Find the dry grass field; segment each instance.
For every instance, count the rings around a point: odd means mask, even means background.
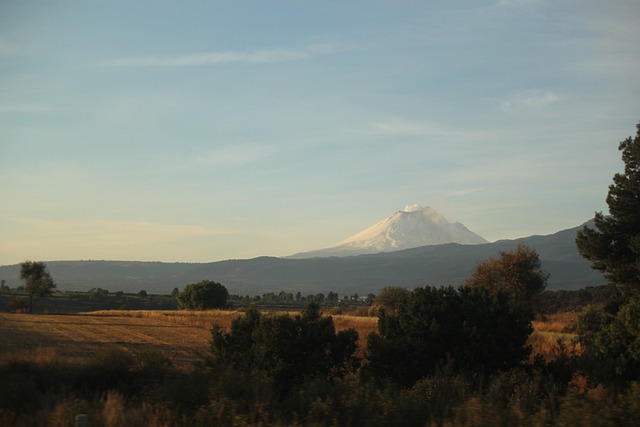
[[[562,352],[559,342],[561,342],[567,354],[572,355],[579,355],[582,351],[580,344],[573,342],[576,337],[578,313],[572,312],[566,312],[549,315],[543,320],[537,320],[532,323],[534,331],[529,338],[528,343],[532,348],[532,358],[538,353],[543,354],[549,362],[558,358]]]
[[[174,366],[180,368],[188,368],[208,354],[211,326],[217,324],[228,330],[232,321],[243,314],[241,312],[217,310],[195,312],[191,311],[125,311],[115,310],[73,314],[26,314],[0,313],[0,361],[15,358],[25,359],[34,358],[61,357],[68,359],[81,359],[107,346],[117,347],[134,354],[144,351],[156,352],[172,360]],[[337,331],[353,327],[359,331],[361,338],[361,349],[365,344],[365,337],[376,328],[377,319],[342,315],[333,316]]]
[[[108,315],[92,313],[68,315],[18,314],[0,313],[0,359],[14,358],[47,357],[50,353],[66,359],[82,359],[107,346],[116,346],[134,354],[144,351],[152,351],[157,352],[171,359],[175,367],[186,367],[205,355],[208,349],[209,331],[204,327],[179,324],[160,318],[136,317],[124,314],[112,314]]]
[[[232,321],[243,313],[242,312],[217,310],[195,312],[191,311],[123,311],[116,310],[74,314],[18,314],[0,313],[0,361],[14,358],[27,359],[32,358],[63,357],[69,360],[85,358],[108,346],[120,348],[134,354],[145,351],[156,352],[170,359],[175,367],[187,369],[207,355],[209,350],[210,330],[213,324],[218,324],[224,329],[228,329]],[[575,326],[575,314],[561,314],[533,323],[535,331],[529,341],[535,352],[544,354],[550,359],[557,357],[559,350],[557,342],[560,338],[570,347],[570,351],[579,351],[570,344]],[[332,315],[337,331],[354,327],[359,332],[361,355],[365,347],[367,335],[377,329],[377,318],[345,315]]]

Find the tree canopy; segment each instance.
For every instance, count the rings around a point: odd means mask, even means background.
[[[601,212],[596,212],[594,220],[595,229],[586,226],[578,232],[575,243],[582,256],[591,261],[592,268],[602,271],[611,285],[623,288],[622,296],[601,308],[589,307],[583,312],[578,321],[579,339],[584,349],[581,359],[582,367],[589,375],[592,381],[612,385],[616,387],[624,387],[631,381],[640,379],[640,159],[640,122],[634,139],[629,137],[618,144],[624,164],[624,173],[615,174],[606,199],[610,214],[606,216]]]
[[[489,373],[515,366],[527,358],[530,350],[524,345],[532,330],[531,325],[532,315],[530,311],[517,308],[511,304],[508,293],[503,290],[490,290],[484,286],[455,288],[451,287],[431,287],[417,288],[396,306],[396,313],[389,314],[383,309],[380,315],[378,325],[379,333],[369,334],[367,348],[368,364],[364,367],[375,378],[390,379],[404,386],[410,386],[420,379],[433,373],[445,364],[451,369],[458,372]]]
[[[588,374],[591,380],[596,383],[602,383],[619,387],[624,387],[628,382],[640,378],[640,301],[633,299],[620,307],[618,312],[614,315],[604,310],[600,310],[592,306],[587,307],[580,316],[578,323],[579,340],[584,350],[581,356],[582,367]]]
[[[287,315],[263,316],[255,309],[249,309],[244,316],[233,321],[229,333],[224,332],[216,325],[212,330],[212,349],[215,362],[219,366],[229,368],[241,372],[252,372],[266,377],[274,382],[278,392],[285,393],[305,380],[343,374],[354,371],[358,364],[358,359],[354,355],[357,348],[358,333],[354,329],[350,329],[336,333],[332,317],[322,317],[317,303],[309,303],[301,315],[291,316]]]
[[[187,285],[182,292],[178,294],[177,298],[181,309],[202,310],[225,307],[229,296],[228,290],[222,285],[213,281],[204,280],[197,283]]]
[[[381,289],[378,293],[375,299],[376,304],[388,311],[395,311],[396,307],[405,300],[409,296],[410,292],[405,288],[400,287],[396,286],[386,286]]]
[[[24,261],[26,262],[21,263],[20,275],[20,279],[25,282],[25,290],[28,300],[28,309],[29,313],[32,313],[34,303],[43,296],[50,295],[56,287],[56,285],[46,267],[45,262]]]
[[[640,292],[640,122],[636,125],[637,131],[635,138],[630,137],[620,142],[619,146],[624,164],[624,173],[617,173],[613,178],[613,182],[610,186],[606,200],[609,210],[609,215],[605,216],[602,212],[596,212],[594,217],[595,229],[586,226],[577,233],[576,243],[580,254],[591,262],[592,268],[602,271],[607,279],[612,283],[624,286],[628,292]]]
[[[473,271],[471,276],[465,283],[465,287],[485,287],[491,290],[501,290],[508,294],[513,304],[522,307],[533,307],[539,294],[544,291],[549,275],[542,270],[540,259],[536,251],[523,244],[519,244],[516,250],[507,252],[500,252],[499,257],[485,260],[478,264]]]

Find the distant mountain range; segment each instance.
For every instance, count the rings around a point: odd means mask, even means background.
[[[329,248],[299,253],[288,257],[295,259],[336,256],[348,256],[388,252],[430,245],[438,245],[450,243],[467,244],[476,244],[489,243],[485,239],[471,231],[459,222],[451,223],[431,207],[425,207],[416,204],[410,205],[368,228],[344,240]]]
[[[513,240],[503,240],[492,243],[465,245],[454,243],[424,246],[391,252],[355,256],[294,259],[267,257],[242,260],[230,260],[208,263],[174,263],[107,261],[47,261],[48,268],[60,290],[87,290],[98,287],[112,291],[136,292],[143,289],[150,293],[169,293],[176,287],[181,289],[187,284],[205,279],[214,280],[225,285],[231,294],[253,295],[284,290],[306,294],[333,291],[343,295],[375,293],[385,286],[392,285],[410,288],[428,285],[460,285],[470,275],[473,267],[482,260],[498,256],[500,252],[515,249],[520,242],[538,251],[543,267],[550,275],[547,289],[574,289],[607,283],[601,273],[590,268],[590,264],[579,255],[574,242],[577,231],[581,226],[544,236],[534,236]],[[0,276],[11,288],[19,285],[19,265],[0,266]]]

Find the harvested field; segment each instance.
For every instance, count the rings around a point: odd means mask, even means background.
[[[107,346],[119,347],[134,354],[144,351],[152,351],[157,352],[170,359],[176,367],[185,368],[200,360],[208,351],[209,329],[197,326],[181,325],[167,320],[119,315],[104,315],[89,313],[66,315],[24,314],[12,314],[0,313],[0,358],[4,359],[16,357],[23,358],[30,355],[52,352],[69,359],[81,359]]]
[[[207,355],[209,351],[210,331],[212,325],[217,324],[227,331],[234,319],[242,315],[242,312],[217,310],[195,312],[189,311],[126,311],[115,310],[73,314],[18,314],[0,313],[0,361],[12,358],[40,357],[51,353],[72,360],[87,357],[108,346],[118,347],[134,354],[144,351],[157,352],[170,359],[175,367],[187,369]],[[377,318],[366,318],[340,315],[333,316],[337,331],[353,327],[357,329],[360,335],[360,349],[364,349],[367,334],[376,329]]]
[[[0,313],[0,361],[13,358],[46,357],[53,354],[72,360],[85,358],[109,346],[121,348],[135,355],[146,350],[156,352],[171,360],[176,368],[188,369],[209,354],[210,329],[214,323],[227,330],[233,320],[243,313],[235,311],[215,310],[195,312],[191,311],[125,311],[115,310],[73,314],[18,314]],[[576,315],[554,317],[533,323],[535,331],[528,342],[533,348],[533,354],[542,353],[552,360],[559,356],[558,338],[568,346],[569,353],[580,353],[580,348],[571,342]],[[367,334],[377,330],[377,318],[345,315],[332,315],[337,331],[355,327],[359,334],[360,356],[364,355]],[[265,315],[285,314],[269,312]]]

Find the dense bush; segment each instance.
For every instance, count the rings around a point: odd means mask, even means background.
[[[321,316],[318,305],[310,302],[300,316],[279,315],[267,317],[262,315],[255,309],[248,310],[244,317],[240,317],[232,323],[231,331],[226,333],[216,326],[212,329],[212,350],[215,364],[221,367],[228,367],[241,372],[255,372],[273,381],[279,393],[283,393],[309,379],[339,376],[355,370],[358,365],[358,360],[354,355],[357,348],[358,333],[352,329],[336,333],[332,318]]]
[[[455,289],[451,287],[442,288],[427,287],[415,289],[405,301],[397,306],[397,313],[391,315],[383,311],[379,318],[378,332],[368,336],[366,372],[379,379],[389,379],[408,387],[420,379],[436,372],[437,368],[448,364],[452,372],[488,374],[516,366],[529,357],[529,350],[524,344],[532,331],[531,322],[533,316],[531,311],[513,306],[507,293],[501,290],[491,291],[482,287]]]
[[[578,323],[579,340],[585,349],[581,357],[582,366],[589,375],[593,382],[606,384],[617,388],[626,386],[632,381],[640,380],[640,298],[636,297],[629,300],[613,313],[601,308],[589,307],[580,315]]]
[[[178,294],[177,298],[181,309],[202,310],[225,307],[229,296],[227,289],[219,283],[211,281],[204,280],[197,283],[187,285],[182,292]]]

